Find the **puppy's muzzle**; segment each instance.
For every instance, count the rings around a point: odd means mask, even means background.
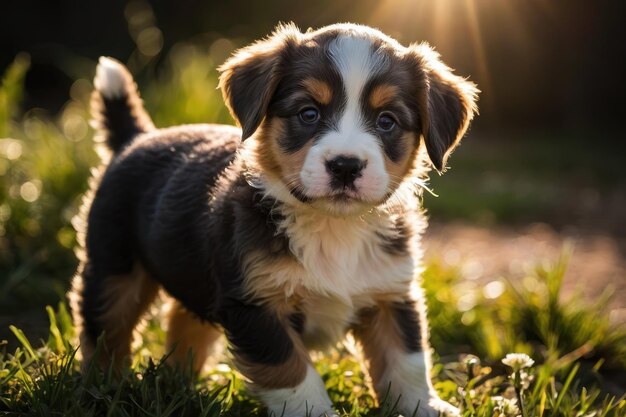
[[[331,188],[336,189],[355,188],[354,183],[356,179],[362,176],[362,172],[366,165],[366,162],[358,158],[345,156],[338,156],[333,159],[326,161],[326,169],[331,177]]]

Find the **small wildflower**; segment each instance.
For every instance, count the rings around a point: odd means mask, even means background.
[[[480,365],[480,360],[477,356],[469,354],[465,356],[464,361],[464,362],[466,366],[471,366]]]
[[[471,399],[475,399],[477,397],[476,392],[474,389],[467,390],[463,389],[459,389],[459,394],[465,397],[467,397]]]
[[[502,363],[512,368],[516,373],[522,369],[530,367],[534,364],[534,360],[527,355],[522,353],[508,353],[504,359],[502,359]]]
[[[519,415],[520,411],[517,405],[517,399],[509,399],[499,396],[495,396],[491,398],[494,405],[494,414],[498,415],[511,416],[513,417]]]
[[[525,416],[523,400],[523,390],[529,386],[530,380],[527,372],[521,370],[530,367],[535,363],[528,355],[519,353],[512,353],[506,355],[502,362],[513,369],[513,373],[511,377],[517,398],[521,415],[523,417]],[[524,380],[521,380],[523,376]]]
[[[480,362],[479,358],[473,355],[468,355],[464,358],[464,362],[468,376],[468,380],[472,380],[476,375],[476,374],[480,369]]]

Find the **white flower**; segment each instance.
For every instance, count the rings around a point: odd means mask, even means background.
[[[495,396],[491,398],[494,408],[494,414],[498,415],[499,414],[507,416],[517,416],[520,412],[519,408],[518,408],[516,399],[509,399],[499,396]]]
[[[502,359],[502,363],[512,368],[516,372],[522,369],[530,367],[534,364],[534,360],[527,355],[522,353],[508,353],[504,359]]]
[[[468,366],[480,365],[480,359],[474,355],[469,354],[465,356],[464,361],[465,365]]]

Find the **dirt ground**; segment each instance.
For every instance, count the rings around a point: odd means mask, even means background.
[[[608,305],[612,322],[626,322],[626,238],[622,239],[606,234],[592,234],[571,229],[558,232],[545,223],[519,227],[499,226],[492,228],[457,222],[449,223],[431,223],[424,238],[426,257],[438,258],[450,266],[459,266],[467,279],[475,279],[487,283],[504,276],[510,279],[523,278],[527,272],[535,268],[538,262],[555,262],[559,257],[565,245],[571,245],[573,251],[565,277],[563,296],[567,297],[570,293],[579,289],[591,300],[601,296],[606,290],[613,293]]]

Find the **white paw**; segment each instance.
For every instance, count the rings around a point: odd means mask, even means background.
[[[332,409],[328,409],[320,413],[319,409],[317,409],[317,411],[314,407],[309,413],[301,417],[339,417],[339,416],[338,412]]]
[[[399,411],[401,412],[403,417],[460,417],[461,415],[459,409],[444,401],[437,397],[430,397],[432,398],[422,400],[417,404],[413,406],[408,406],[406,403]]]
[[[454,406],[445,401],[444,401],[437,397],[433,397],[429,402],[429,406],[439,412],[441,416],[450,417],[460,417],[461,415],[460,410]]]
[[[263,390],[257,393],[257,394],[267,407],[269,416],[274,417],[338,417],[338,413],[333,410],[331,402],[326,391],[322,380],[313,367],[309,364],[305,378],[300,385],[293,388],[284,388],[269,390]]]
[[[334,410],[323,405],[316,406],[316,405],[308,405],[301,410],[297,410],[277,409],[269,410],[269,416],[272,417],[339,417],[339,414]]]

